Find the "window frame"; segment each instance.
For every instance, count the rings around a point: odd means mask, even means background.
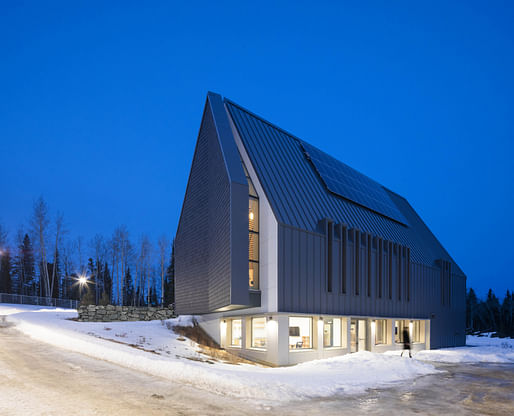
[[[250,347],[251,349],[264,351],[267,350],[268,343],[267,330],[267,321],[266,317],[262,316],[258,316],[256,317],[252,317],[250,321],[250,325],[251,335],[250,342],[251,340]],[[255,346],[254,342],[255,338],[254,321],[258,320],[262,320],[260,319],[264,320],[264,334],[265,332],[264,341],[265,341],[264,346]]]
[[[230,347],[235,348],[242,348],[243,343],[243,339],[242,335],[243,331],[242,332],[243,326],[243,322],[242,318],[235,318],[237,319],[232,319],[230,322]],[[239,321],[240,323],[240,330],[239,345],[235,344],[234,343],[234,322],[236,322]]]
[[[288,348],[289,352],[310,351],[314,349],[313,334],[314,333],[313,328],[313,316],[288,316],[288,333],[291,327],[291,319],[307,319],[310,321],[309,326],[309,347],[305,348],[302,347],[298,348],[291,348],[290,335],[288,337]],[[296,337],[304,338],[301,334]],[[296,341],[296,346],[298,343]]]

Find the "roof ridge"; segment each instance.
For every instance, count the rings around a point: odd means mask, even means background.
[[[224,97],[224,102],[234,106],[273,128],[287,135],[296,141],[302,146],[302,143],[305,143],[309,146],[313,147],[319,151],[325,154],[339,162],[345,165],[354,171],[374,182],[386,190],[394,194],[408,202],[407,198],[390,189],[377,180],[350,165],[317,146],[296,136],[288,131],[265,119],[257,114],[249,110],[241,105],[226,97]]]
[[[232,105],[263,122],[273,128],[276,129],[289,136],[300,143],[304,141],[290,132],[267,120],[255,113],[242,106],[239,104],[228,98],[224,97],[224,101],[227,103]]]

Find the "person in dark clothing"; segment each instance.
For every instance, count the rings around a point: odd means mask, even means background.
[[[402,353],[401,354],[402,357],[405,350],[408,350],[409,354],[409,358],[412,358],[411,351],[410,341],[409,332],[407,329],[403,329],[402,336],[403,334],[403,344],[404,344]]]

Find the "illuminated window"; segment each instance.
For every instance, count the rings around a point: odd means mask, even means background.
[[[242,343],[242,320],[240,319],[235,319],[231,321],[231,346],[241,347]]]
[[[243,168],[247,179],[249,190],[249,210],[248,214],[249,234],[249,287],[252,289],[259,289],[259,202],[258,197],[250,177],[243,162]]]
[[[308,317],[289,317],[289,348],[293,350],[296,349],[308,349],[312,348],[312,318]]]
[[[414,321],[412,325],[412,342],[420,343],[424,343],[425,341],[425,322],[423,321]]]
[[[376,320],[375,323],[375,343],[376,345],[383,344],[390,344],[388,335],[388,331],[389,333],[391,332],[387,330],[387,320]]]
[[[265,316],[260,318],[252,318],[252,327],[251,325],[252,333],[252,344],[251,344],[253,348],[266,348],[266,320]]]
[[[329,318],[324,320],[323,327],[323,343],[325,348],[330,347],[341,347],[341,318]]]
[[[405,329],[408,333],[409,329],[409,321],[407,320],[398,320],[396,321],[395,322],[395,343],[403,343],[404,341],[404,333]]]

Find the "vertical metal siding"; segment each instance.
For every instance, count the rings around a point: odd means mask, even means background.
[[[406,227],[378,214],[368,210],[333,194],[328,191],[304,155],[297,138],[228,100],[224,100],[258,176],[264,187],[278,221],[282,223],[307,230],[314,231],[320,219],[328,217],[339,223],[347,223],[350,227],[358,229],[411,248],[411,256],[413,261],[431,265],[438,259],[445,259],[454,263],[448,254],[405,199],[390,191],[386,190],[393,201],[409,222],[410,227]],[[463,275],[459,268],[454,264],[455,273]]]
[[[248,225],[248,188],[235,143],[228,127],[228,119],[220,96],[209,94],[205,107],[181,214],[175,242],[176,274],[176,309],[179,314],[192,314],[207,313],[229,305],[249,305],[248,278]]]

